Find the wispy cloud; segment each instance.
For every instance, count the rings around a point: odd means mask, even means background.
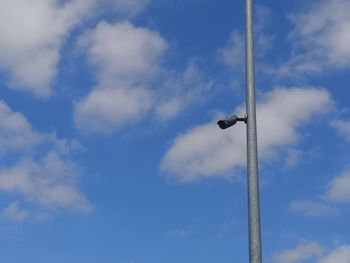
[[[344,138],[347,142],[350,142],[350,121],[344,120],[336,120],[332,122],[332,126],[336,129],[340,137]]]
[[[292,249],[290,249],[280,252],[272,254],[271,258],[273,262],[278,263],[294,263],[309,262],[312,258],[312,262],[323,263],[345,263],[349,262],[350,254],[350,245],[341,245],[336,247],[328,252],[317,242],[305,242]]]
[[[329,183],[327,191],[325,195],[324,194],[324,199],[325,199],[332,202],[341,203],[350,203],[350,170],[347,170],[341,175],[335,178]]]
[[[221,62],[226,65],[231,67],[239,72],[243,71],[245,67],[245,38],[244,34],[237,30],[232,31],[229,39],[225,46],[218,50],[218,55]],[[256,39],[256,49],[258,58],[262,57],[272,46],[273,40],[273,36],[267,34],[266,30],[271,22],[271,10],[264,6],[258,5],[256,9],[255,29]]]
[[[350,66],[350,48],[348,44],[350,40],[350,19],[348,15],[350,11],[350,3],[345,0],[323,0],[312,3],[308,8],[288,16],[294,25],[294,28],[290,35],[289,39],[293,47],[292,55],[289,61],[282,65],[279,65],[277,69],[273,72],[283,76],[303,76],[307,74],[321,73],[330,68],[346,68]]]
[[[294,213],[300,213],[308,217],[317,217],[332,216],[337,214],[337,209],[327,204],[321,203],[322,202],[302,201],[294,201],[296,202],[292,202],[289,208],[290,211]]]
[[[193,234],[193,231],[189,229],[179,228],[175,228],[177,229],[172,229],[167,232],[167,234],[174,237],[178,237],[182,238],[187,237]]]
[[[12,202],[1,214],[1,218],[5,220],[20,222],[25,220],[30,216],[30,212],[28,210],[24,209],[20,206],[18,202]]]
[[[3,101],[0,101],[0,154],[5,153],[9,151],[25,151],[29,149],[34,145],[35,145],[42,140],[41,136],[33,130],[30,124],[23,115],[17,112],[13,112]]]
[[[302,152],[301,151],[296,149],[291,148],[287,150],[287,154],[285,160],[286,163],[288,167],[292,167],[297,165],[300,161],[302,154]]]

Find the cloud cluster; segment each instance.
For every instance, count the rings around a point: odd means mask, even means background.
[[[131,118],[134,122],[144,118],[148,113],[152,112],[161,119],[165,120],[173,117],[199,97],[205,88],[201,86],[195,66],[190,64],[184,72],[180,72],[164,69],[161,62],[167,47],[167,43],[158,32],[144,28],[137,27],[128,22],[107,23],[102,21],[93,29],[89,30],[83,35],[79,37],[78,45],[86,56],[88,62],[96,73],[97,85],[88,95],[78,100],[75,104],[75,123],[79,130],[84,131],[102,133],[111,133],[128,123]],[[55,79],[59,72],[59,64],[61,56],[61,51],[74,30],[84,22],[106,13],[111,14],[118,18],[130,18],[144,10],[150,1],[146,0],[100,0],[70,0],[66,1],[54,0],[16,0],[0,2],[0,11],[0,72],[4,72],[7,79],[6,87],[28,91],[41,98],[48,98],[52,93]]]
[[[350,66],[350,47],[348,44],[350,40],[350,19],[348,15],[350,11],[350,3],[346,0],[323,0],[316,1],[310,5],[308,9],[302,11],[289,16],[294,25],[294,29],[290,35],[290,40],[292,40],[294,49],[293,56],[287,63],[279,68],[277,72],[282,75],[303,75],[309,73],[319,73],[329,68],[345,68]]]
[[[78,189],[77,184],[79,173],[79,168],[71,159],[71,153],[81,148],[78,142],[58,139],[55,135],[41,133],[33,131],[31,125],[22,114],[12,111],[2,100],[0,103],[0,133],[5,137],[0,142],[2,148],[1,155],[4,156],[10,153],[14,153],[17,160],[13,163],[3,163],[0,169],[0,190],[6,192],[23,199],[26,203],[37,205],[50,211],[55,210],[68,210],[73,212],[84,213],[91,211],[92,207]],[[4,218],[12,218],[17,220],[24,219],[30,214],[23,209],[20,209],[19,202],[9,206],[3,213]]]
[[[178,136],[164,157],[161,164],[161,171],[168,173],[173,174],[183,181],[189,181],[211,176],[221,176],[226,175],[235,168],[243,167],[246,163],[245,130],[243,125],[223,131],[219,130],[215,123],[211,122],[206,124],[196,127]],[[298,128],[309,121],[314,114],[322,113],[330,109],[333,102],[328,92],[322,89],[308,88],[278,88],[263,95],[257,106],[257,114],[259,135],[258,136],[260,160],[266,160],[274,159],[283,147],[292,145],[298,142],[299,136]],[[244,113],[243,106],[239,106],[234,112],[242,115]]]
[[[87,31],[79,40],[79,47],[86,55],[87,60],[96,73],[97,85],[89,94],[76,102],[74,117],[76,125],[80,131],[94,133],[112,133],[129,124],[134,124],[143,120],[150,113],[154,113],[160,120],[166,120],[175,116],[183,109],[191,104],[208,88],[209,84],[201,86],[202,76],[197,66],[193,62],[189,64],[184,72],[168,70],[161,65],[168,45],[158,32],[145,28],[137,27],[128,22],[114,23],[100,22],[95,29]]]
[[[66,40],[74,29],[88,19],[94,17],[96,12],[99,14],[112,12],[118,17],[130,17],[136,15],[144,9],[149,1],[147,0],[104,0],[100,1],[94,0],[70,0],[66,1],[56,0],[12,0],[10,1],[0,1],[0,37],[2,40],[0,44],[0,71],[8,74],[8,87],[28,91],[39,97],[46,98],[52,94],[52,88],[56,77],[59,71],[59,64],[61,56],[61,51],[65,44]]]

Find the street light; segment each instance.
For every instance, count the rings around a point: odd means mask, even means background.
[[[247,112],[245,120],[247,127],[247,162],[248,184],[248,202],[249,248],[249,263],[262,263],[261,233],[260,220],[259,180],[258,169],[257,131],[256,118],[255,78],[254,61],[254,43],[253,20],[253,0],[246,0],[246,87],[246,110]],[[219,121],[218,124],[220,128],[225,129],[231,127],[241,119],[234,115],[230,117]]]

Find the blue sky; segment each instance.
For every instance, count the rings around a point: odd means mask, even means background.
[[[161,0],[0,0],[0,7],[0,158],[0,233],[1,261],[10,263],[25,262],[49,263],[68,262],[141,263],[248,262],[245,150],[245,130],[243,124],[221,132],[215,123],[219,118],[233,112],[243,115],[245,95],[244,70],[244,1],[182,0],[165,1]],[[264,262],[279,263],[350,263],[350,231],[348,225],[350,197],[350,110],[348,89],[350,60],[350,4],[347,0],[279,1],[262,1],[255,1],[256,74],[263,246]]]

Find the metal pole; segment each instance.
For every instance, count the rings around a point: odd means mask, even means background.
[[[253,0],[246,0],[246,78],[247,92],[246,96],[247,116],[247,150],[248,184],[248,200],[249,234],[249,263],[262,263],[261,235],[260,222],[259,180],[258,169],[257,137],[256,108],[254,66],[254,46],[253,15]]]

